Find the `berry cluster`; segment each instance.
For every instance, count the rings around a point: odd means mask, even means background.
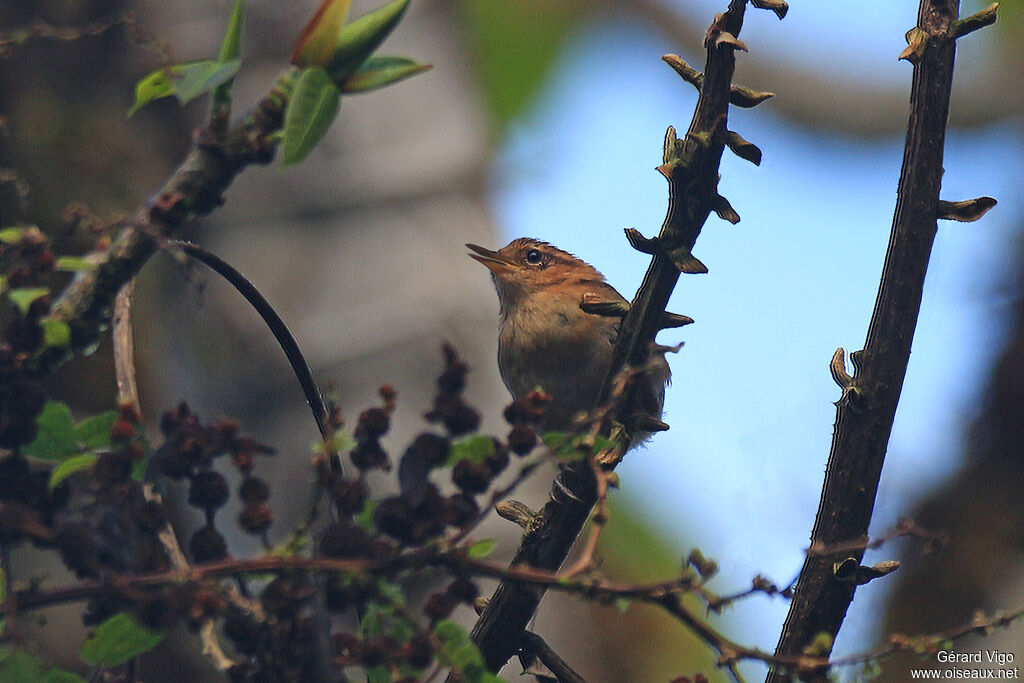
[[[194,630],[213,619],[221,620],[223,636],[231,641],[235,663],[228,672],[231,681],[320,680],[325,666],[421,672],[444,646],[436,631],[459,605],[472,605],[480,592],[472,577],[454,568],[446,588],[417,600],[420,609],[413,609],[402,581],[415,575],[417,554],[434,553],[434,545],[447,534],[465,535],[481,518],[482,506],[476,497],[488,491],[514,455],[525,456],[539,442],[535,431],[548,397],[538,391],[508,406],[504,416],[511,426],[507,441],[476,434],[481,416],[462,399],[468,368],[447,345],[437,394],[427,420],[444,430],[420,432],[397,461],[398,494],[375,499],[366,479],[370,471],[392,469],[382,440],[390,429],[397,393],[390,387],[381,388],[381,404],[362,411],[349,441],[348,468],[329,458],[315,459],[319,487],[330,499],[334,519],[316,532],[314,554],[323,558],[367,561],[387,571],[314,573],[280,569],[260,589],[258,581],[237,576],[241,600],[213,578],[105,591],[92,598],[86,620],[92,624],[126,609],[148,627],[164,629],[182,622]],[[47,470],[33,471],[25,457],[16,453],[0,460],[0,543],[29,539],[58,549],[68,567],[85,579],[167,572],[172,565],[157,534],[167,525],[163,505],[147,499],[136,476],[146,452],[136,411],[126,404],[113,416],[109,448],[100,452],[71,495],[67,481],[50,490]],[[159,426],[165,440],[149,459],[151,471],[188,484],[188,504],[204,512],[205,524],[189,538],[188,553],[196,566],[219,562],[218,574],[230,565],[226,541],[215,525],[217,512],[227,504],[233,491],[215,463],[227,459],[243,476],[235,494],[243,506],[237,521],[246,532],[264,537],[273,520],[268,482],[252,474],[256,456],[273,450],[243,435],[233,419],[204,423],[183,403],[163,415]],[[361,620],[357,629],[326,635],[324,610],[335,615],[354,610]],[[342,435],[340,414],[333,413],[330,422]],[[451,478],[445,493],[439,480],[442,473]]]
[[[273,512],[267,504],[270,493],[268,483],[252,475],[256,454],[271,455],[274,450],[248,437],[240,436],[238,422],[222,418],[211,425],[204,425],[183,403],[162,416],[160,428],[165,440],[153,457],[162,475],[175,479],[189,478],[188,503],[205,513],[206,525],[194,533],[188,546],[194,561],[200,563],[224,559],[227,555],[227,547],[223,537],[214,525],[215,512],[228,501],[230,493],[226,478],[212,467],[216,459],[226,455],[244,477],[238,493],[244,505],[237,522],[247,533],[264,536],[273,520]]]

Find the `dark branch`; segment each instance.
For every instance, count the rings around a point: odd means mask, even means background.
[[[844,385],[844,396],[858,399],[837,402],[837,417],[822,495],[811,538],[813,548],[833,550],[807,553],[776,653],[779,658],[797,656],[823,633],[834,643],[858,583],[838,580],[834,568],[850,558],[859,566],[863,554],[886,449],[909,358],[929,258],[937,228],[944,142],[954,63],[958,1],[921,0],[917,27],[908,34],[909,48],[901,55],[914,63],[910,116],[893,227],[874,311],[863,352],[856,357],[854,376],[847,375],[839,353],[833,363],[833,375]],[[789,680],[783,672],[773,670],[767,678],[772,683]],[[807,680],[826,681],[827,668],[814,671]]]
[[[606,404],[621,370],[626,367],[644,368],[657,332],[664,326],[666,305],[681,272],[667,254],[684,248],[689,253],[716,203],[719,163],[723,152],[736,50],[746,4],[745,0],[732,0],[727,12],[716,17],[706,36],[707,62],[699,87],[700,96],[689,130],[683,139],[677,140],[672,128],[666,138],[664,163],[659,169],[669,182],[669,207],[658,241],[660,247],[654,255],[642,285],[623,320],[612,363],[603,383],[600,405]],[[586,521],[597,496],[594,474],[588,462],[565,469],[552,492],[552,498],[534,519],[513,560],[513,566],[524,565],[550,571],[559,569]],[[492,671],[498,671],[513,654],[543,595],[543,589],[506,580],[501,583],[471,634]],[[638,411],[631,381],[615,411],[616,420],[624,424]]]

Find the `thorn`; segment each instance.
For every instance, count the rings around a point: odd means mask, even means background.
[[[652,416],[644,414],[637,414],[632,417],[630,433],[635,434],[641,432],[657,432],[666,431],[670,429],[669,425],[662,421]]]
[[[906,39],[908,46],[902,51],[898,57],[899,60],[906,60],[916,65],[920,60],[924,53],[927,44],[928,36],[927,32],[915,26],[906,33]]]
[[[830,371],[833,379],[842,390],[841,397],[834,403],[838,407],[843,407],[849,405],[852,409],[856,409],[855,401],[861,394],[855,383],[855,379],[847,372],[845,364],[845,351],[841,347],[836,350],[830,363]],[[859,368],[862,351],[851,353],[851,361],[855,356],[855,373]]]
[[[979,219],[998,203],[995,199],[986,196],[958,202],[938,201],[937,219],[953,220],[963,222],[972,222]]]
[[[747,47],[744,43],[731,33],[727,31],[720,31],[714,41],[715,47],[719,47],[722,45],[730,45],[735,49],[747,52],[749,51]]]
[[[630,307],[628,302],[610,301],[606,300],[592,293],[588,292],[581,297],[580,308],[587,313],[602,316],[624,318],[629,311]]]
[[[703,274],[708,272],[707,268],[700,260],[693,256],[689,249],[684,246],[665,252],[668,257],[681,273],[690,274]]]
[[[659,329],[668,329],[680,327],[694,323],[693,319],[687,316],[668,312],[664,312],[662,315],[661,321]]]
[[[857,585],[863,585],[873,580],[890,574],[899,568],[901,562],[892,560],[880,562],[872,566],[860,565],[856,559],[851,557],[833,565],[833,574],[838,581],[851,582]]]
[[[751,4],[756,8],[761,9],[768,9],[774,11],[780,20],[784,18],[788,12],[789,6],[784,0],[751,0]]]
[[[656,343],[652,343],[652,348],[651,346],[652,353],[678,353],[685,344],[685,342],[681,342],[674,346],[669,346]]]
[[[659,252],[661,248],[659,239],[657,237],[651,238],[645,238],[639,231],[634,228],[627,228],[625,231],[626,237],[632,247],[643,254],[653,255]]]
[[[961,20],[953,21],[950,27],[950,34],[953,39],[957,39],[979,29],[992,24],[996,21],[997,15],[998,3],[994,2],[986,8]]]
[[[507,520],[514,522],[524,529],[528,529],[530,525],[533,521],[537,513],[521,502],[513,500],[505,500],[498,502],[495,506],[495,510],[499,516]]]
[[[762,154],[761,150],[755,145],[751,143],[734,131],[726,131],[726,137],[725,142],[731,151],[739,157],[752,163],[756,166],[760,165]]]
[[[676,160],[681,150],[682,143],[678,138],[674,126],[669,126],[665,134],[663,150],[663,164],[667,165],[672,161]],[[668,178],[668,174],[661,166],[657,169]]]
[[[727,199],[720,195],[716,195],[713,201],[713,208],[715,212],[720,218],[736,225],[740,221],[740,217],[735,211]]]
[[[743,108],[752,108],[772,97],[774,97],[774,93],[765,91],[758,91],[741,86],[733,85],[730,90],[730,102],[734,105]]]
[[[671,67],[687,82],[694,86],[699,92],[702,87],[704,80],[704,75],[696,69],[691,66],[677,55],[673,54],[666,54],[661,58]]]
[[[853,385],[853,377],[846,371],[845,356],[845,351],[841,346],[835,352],[829,366],[832,377],[838,386],[845,390]]]

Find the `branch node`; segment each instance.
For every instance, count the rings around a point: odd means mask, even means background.
[[[916,26],[907,32],[905,36],[908,45],[898,56],[898,60],[906,60],[915,65],[919,63],[924,54],[929,36],[927,32]]]
[[[885,576],[895,571],[899,568],[901,562],[892,560],[880,562],[872,566],[861,565],[855,558],[850,557],[833,565],[833,575],[837,581],[854,583],[858,585],[864,585],[875,579]]]
[[[784,18],[788,12],[789,6],[784,0],[751,0],[751,5],[756,8],[761,9],[766,9],[774,11],[780,20]]]
[[[529,528],[537,514],[522,502],[511,500],[499,501],[495,506],[495,510],[500,517],[515,523],[525,530]]]
[[[739,134],[730,130],[725,132],[725,142],[731,151],[739,157],[752,163],[756,166],[759,166],[762,158],[762,152],[758,147],[745,139]]]
[[[952,220],[962,222],[972,222],[979,219],[998,203],[993,197],[983,196],[972,199],[956,202],[939,200],[937,210],[937,219]]]
[[[653,255],[661,251],[660,241],[657,237],[651,238],[644,237],[639,231],[634,228],[626,228],[625,233],[626,237],[632,247],[642,253],[649,255]]]
[[[740,217],[733,208],[728,200],[724,197],[720,195],[716,195],[712,201],[713,209],[718,217],[731,223],[736,224],[740,221]]]
[[[961,20],[953,21],[950,27],[950,35],[954,40],[992,24],[997,20],[997,15],[998,3],[994,2],[986,8]]]

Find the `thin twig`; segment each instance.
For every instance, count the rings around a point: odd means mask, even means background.
[[[122,405],[127,403],[140,412],[136,367],[134,360],[134,338],[131,317],[134,289],[134,280],[121,289],[115,299],[112,329],[113,352],[119,401]],[[200,630],[200,637],[203,644],[203,654],[208,656],[218,670],[224,671],[235,664],[225,653],[218,640],[212,620],[206,620]],[[189,565],[170,522],[165,521],[157,536],[175,569],[187,570]],[[143,494],[147,501],[163,504],[162,498],[150,481],[143,484]]]

